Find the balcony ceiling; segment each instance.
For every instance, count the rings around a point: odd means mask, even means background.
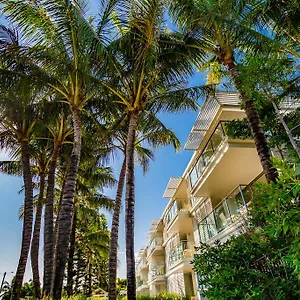
[[[197,196],[206,196],[211,197],[214,206],[215,205],[230,193],[234,188],[240,184],[248,184],[263,171],[260,162],[254,143],[251,141],[248,142],[235,140],[229,140],[220,151],[224,151],[219,157],[214,160],[204,173],[202,178],[199,181],[195,194]]]

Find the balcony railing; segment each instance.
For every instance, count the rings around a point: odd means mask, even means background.
[[[198,225],[200,238],[200,242],[205,242],[212,238],[230,225],[236,221],[243,215],[247,212],[247,204],[251,201],[252,197],[252,190],[251,186],[240,185],[221,202],[212,212],[203,219],[202,219]]]
[[[175,199],[174,203],[172,205],[169,209],[169,210],[166,215],[165,220],[165,224],[168,225],[175,217],[178,213],[180,211],[188,211],[189,209],[188,204],[188,200],[183,200]]]
[[[148,248],[148,255],[151,254],[152,250],[156,247],[158,246],[162,246],[163,244],[163,238],[161,237],[155,237],[151,242]]]
[[[141,280],[137,282],[137,287],[139,287],[143,285],[144,285],[148,284],[143,280]]]
[[[154,267],[153,267],[151,271],[149,273],[150,280],[152,280],[159,276],[164,276],[165,274],[165,266],[163,265],[159,265]]]
[[[218,148],[226,138],[225,130],[224,121],[221,121],[216,128],[213,133],[198,159],[195,165],[191,171],[189,175],[189,178],[191,187],[194,187],[199,178],[202,174],[209,164],[212,157],[217,151]]]
[[[192,258],[192,247],[190,247],[189,242],[186,240],[182,240],[179,244],[171,249],[169,253],[169,264],[170,268],[172,266],[181,260],[182,260],[185,258]]]
[[[146,259],[144,258],[142,258],[138,263],[136,269],[138,273],[142,268],[143,266],[147,265]]]

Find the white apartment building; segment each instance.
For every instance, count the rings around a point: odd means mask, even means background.
[[[139,253],[136,264],[137,288],[137,293],[155,295],[163,291],[191,296],[200,299],[200,288],[191,262],[195,251],[195,247],[201,242],[212,243],[216,240],[223,241],[233,234],[239,234],[240,228],[244,225],[245,215],[252,198],[251,184],[256,181],[265,181],[262,168],[253,140],[249,139],[244,140],[227,138],[224,128],[225,122],[235,119],[241,119],[245,117],[245,112],[241,109],[238,93],[219,92],[214,96],[208,97],[203,105],[187,140],[185,149],[195,151],[182,176],[178,178],[171,178],[162,197],[170,199],[160,219],[153,221],[148,233],[149,242]]]

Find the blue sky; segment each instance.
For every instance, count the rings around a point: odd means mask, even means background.
[[[155,153],[155,160],[151,163],[149,171],[144,175],[140,167],[136,166],[136,202],[135,225],[135,251],[138,252],[140,248],[147,243],[146,234],[153,219],[160,218],[169,199],[163,199],[162,196],[170,177],[177,176],[181,176],[193,153],[189,151],[180,150],[178,154],[170,147],[164,147],[159,149]],[[22,185],[22,179],[11,176],[0,174],[0,281],[4,272],[8,272],[15,271],[17,266],[19,256],[21,240],[22,222],[18,220],[18,212],[23,200],[23,194],[18,193]],[[181,142],[183,147],[196,118],[198,112],[187,112],[175,115],[167,114],[159,116],[165,125],[174,131]],[[126,277],[125,263],[124,222],[124,214],[121,215],[121,229],[119,243],[119,277]],[[203,74],[197,73],[190,81],[190,86],[202,84],[206,81]],[[115,160],[113,164],[116,179],[118,177],[121,161]],[[26,270],[25,280],[32,278],[30,270],[30,261]],[[112,198],[115,198],[115,190],[106,190],[106,194]],[[0,153],[0,160],[3,160],[6,156]],[[6,276],[9,281],[12,279],[13,274]],[[108,222],[112,221],[108,214]],[[91,11],[96,7],[92,5]]]

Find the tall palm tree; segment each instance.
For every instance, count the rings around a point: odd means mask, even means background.
[[[32,269],[33,281],[35,292],[35,296],[39,299],[41,294],[40,289],[39,266],[39,252],[40,234],[40,230],[42,211],[44,203],[44,194],[46,183],[46,177],[48,160],[47,155],[47,146],[43,145],[42,146],[37,143],[30,143],[31,170],[33,177],[37,177],[38,181],[37,180],[36,184],[39,189],[37,200],[34,204],[36,208],[34,227],[32,235],[31,248],[30,252]],[[5,174],[17,176],[22,176],[22,165],[21,161],[18,160],[14,161],[0,161],[0,171]],[[24,219],[24,204],[20,209],[20,219]]]
[[[257,1],[258,4],[255,11],[260,25],[269,28],[272,32],[276,34],[275,37],[276,40],[280,41],[283,50],[298,59],[300,58],[299,48],[300,42],[300,23],[299,18],[300,8],[299,1],[292,0],[284,1],[267,0],[262,2]]]
[[[68,139],[71,134],[72,136],[73,130],[70,126],[70,122],[63,114],[58,117],[54,123],[47,126],[53,141],[53,148],[51,153],[47,181],[47,187],[45,208],[44,221],[44,274],[43,287],[45,295],[47,295],[51,288],[51,280],[53,264],[54,248],[54,217],[53,210],[54,200],[55,178],[55,174],[57,162],[59,155],[61,149],[64,144],[71,143]]]
[[[21,55],[22,51],[18,35],[15,31],[2,27],[3,34],[1,41],[0,54],[1,64],[0,68],[1,84],[0,90],[1,96],[0,105],[1,109],[0,116],[0,143],[1,147],[11,150],[13,156],[17,154],[20,148],[22,165],[25,195],[24,202],[24,213],[22,239],[21,252],[12,291],[12,299],[18,299],[23,279],[29,251],[31,238],[33,218],[33,191],[32,174],[30,164],[30,150],[29,143],[33,133],[36,122],[39,116],[39,109],[37,104],[41,98],[43,98],[44,93],[36,84],[36,78],[27,76],[27,74],[34,70],[27,64],[25,60],[17,62],[12,53]]]
[[[52,270],[47,271],[47,284],[44,288],[44,295],[50,295],[49,283],[53,275],[51,288],[54,300],[61,297],[64,272],[67,256],[73,211],[72,211],[82,144],[82,127],[81,112],[88,101],[94,98],[99,92],[95,70],[95,61],[103,61],[103,47],[108,39],[103,36],[109,25],[107,21],[115,7],[115,1],[108,1],[103,7],[101,17],[96,28],[85,18],[85,1],[70,1],[56,0],[44,2],[13,0],[0,1],[3,7],[2,11],[12,21],[22,28],[25,35],[31,37],[34,31],[34,45],[28,48],[25,55],[30,57],[33,62],[40,67],[40,72],[44,74],[46,82],[61,99],[69,105],[72,116],[74,132],[73,147],[70,166],[68,172],[59,216],[57,245],[55,249],[54,260],[56,264]]]
[[[109,288],[108,292],[110,300],[116,299],[117,295],[116,283],[117,279],[117,255],[119,231],[119,222],[123,191],[125,179],[126,163],[125,154],[126,156],[126,147],[128,128],[128,120],[124,120],[120,123],[118,118],[117,123],[119,124],[118,128],[112,125],[113,130],[107,129],[113,137],[114,142],[112,146],[114,148],[120,150],[124,158],[120,172],[116,194],[114,211],[113,213],[110,242],[109,265]],[[136,161],[141,164],[145,172],[147,171],[150,159],[153,159],[153,153],[148,149],[142,146],[145,142],[155,148],[164,145],[172,144],[177,151],[180,147],[180,143],[173,132],[168,129],[153,115],[151,120],[140,120],[137,132],[137,136],[135,144],[135,153]]]
[[[185,40],[194,50],[202,53],[207,58],[203,61],[216,61],[227,68],[235,87],[239,92],[252,133],[258,154],[266,177],[268,182],[277,180],[277,170],[273,168],[270,160],[271,154],[254,102],[248,98],[246,94],[243,90],[237,59],[245,51],[252,51],[258,49],[262,49],[262,45],[269,43],[269,45],[271,40],[251,28],[251,23],[253,16],[253,1],[249,0],[240,1],[224,0],[226,1],[208,0],[200,1],[186,0],[171,0],[170,10],[171,14],[178,25],[186,34]]]
[[[136,299],[135,282],[134,232],[134,207],[135,203],[134,190],[134,151],[139,120],[151,112],[155,115],[157,112],[166,110],[175,112],[190,108],[197,109],[197,99],[202,89],[198,87],[187,89],[185,77],[193,73],[192,61],[187,54],[182,52],[182,47],[169,46],[163,42],[163,38],[168,35],[163,30],[164,2],[156,0],[147,0],[130,2],[130,11],[127,15],[126,28],[122,29],[120,38],[113,44],[115,62],[111,65],[115,76],[114,85],[107,81],[101,81],[103,87],[117,98],[117,102],[123,105],[129,121],[126,146],[126,236],[127,282],[127,293],[128,299]]]
[[[39,180],[39,189],[38,200],[36,210],[34,227],[32,236],[31,249],[30,256],[31,254],[31,261],[33,281],[36,299],[41,299],[40,281],[39,272],[39,260],[40,238],[40,233],[42,213],[43,208],[44,204],[44,195],[46,184],[46,178],[48,162],[49,162],[47,148],[47,144],[46,146],[44,142],[42,145],[37,145],[37,147],[30,153],[35,152],[31,156],[33,157],[35,162],[36,162],[37,172]],[[41,146],[44,148],[40,149],[40,147]]]

